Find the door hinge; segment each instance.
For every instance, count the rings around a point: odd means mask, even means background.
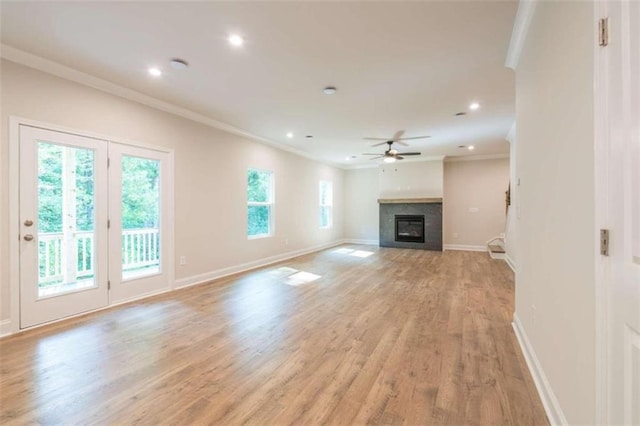
[[[600,254],[604,256],[609,256],[609,245],[610,241],[609,230],[607,229],[601,229],[600,232]]]
[[[599,45],[604,47],[608,45],[609,37],[608,18],[601,18],[599,21]]]
[[[111,286],[111,284],[109,280],[108,282],[107,289],[110,290]]]
[[[107,158],[107,167],[110,167],[110,158]]]
[[[110,219],[108,219],[107,222],[107,228],[110,229]]]

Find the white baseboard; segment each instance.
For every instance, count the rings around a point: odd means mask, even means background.
[[[379,240],[367,239],[347,239],[343,240],[344,243],[355,244],[370,245],[374,245],[378,246],[379,244]]]
[[[543,405],[548,419],[552,426],[568,424],[563,412],[538,359],[534,350],[516,313],[513,319],[512,325],[529,370],[532,376]]]
[[[12,328],[11,326],[12,324],[10,319],[6,319],[1,321],[0,322],[0,337],[6,336],[12,334]]]
[[[505,261],[508,265],[513,271],[515,273],[516,273],[516,269],[514,261],[512,260],[508,254],[505,254],[504,259]]]
[[[470,245],[450,244],[445,244],[443,247],[444,250],[449,250],[472,251],[485,252],[488,250],[486,246],[482,245]]]
[[[204,283],[231,275],[270,265],[271,264],[279,262],[307,254],[319,251],[344,244],[347,240],[338,240],[333,242],[277,255],[242,264],[216,270],[176,280],[174,288],[177,289],[184,288]]]

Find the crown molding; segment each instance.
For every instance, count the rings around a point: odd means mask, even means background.
[[[448,163],[453,162],[480,161],[485,160],[506,159],[510,158],[510,153],[503,153],[499,154],[494,154],[476,155],[468,156],[446,157],[444,162]]]
[[[506,67],[516,70],[524,45],[532,19],[538,0],[520,0],[519,3],[517,13],[515,19],[510,42],[505,63]]]
[[[327,162],[319,159],[306,152],[297,149],[260,136],[196,112],[119,85],[106,80],[24,51],[5,44],[0,43],[0,58],[31,68],[111,94],[162,111],[235,135],[243,137],[323,164],[344,169],[344,165]]]

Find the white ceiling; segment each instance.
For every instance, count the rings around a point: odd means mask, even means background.
[[[517,5],[514,1],[362,2],[51,2],[1,2],[1,43],[62,64],[193,111],[270,140],[303,151],[321,160],[342,165],[372,164],[361,152],[383,152],[383,147],[373,148],[362,137],[390,137],[397,130],[406,130],[405,136],[432,135],[430,139],[411,142],[409,150],[422,152],[424,156],[455,156],[471,154],[457,146],[475,144],[474,155],[508,153],[508,145],[504,139],[514,119],[514,74],[504,64]],[[229,33],[239,33],[247,40],[243,48],[233,48],[225,41]],[[174,57],[184,58],[190,65],[186,71],[172,70],[167,62]],[[162,78],[150,78],[146,68],[155,65],[164,70]],[[321,92],[326,85],[336,85],[338,93],[329,97]],[[475,100],[483,106],[476,112],[466,111],[468,104]],[[469,113],[462,118],[453,115],[461,110]],[[295,138],[287,139],[286,132],[294,132]]]

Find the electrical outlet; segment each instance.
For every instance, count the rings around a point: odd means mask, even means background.
[[[180,256],[180,265],[186,265],[187,261],[186,256]]]

